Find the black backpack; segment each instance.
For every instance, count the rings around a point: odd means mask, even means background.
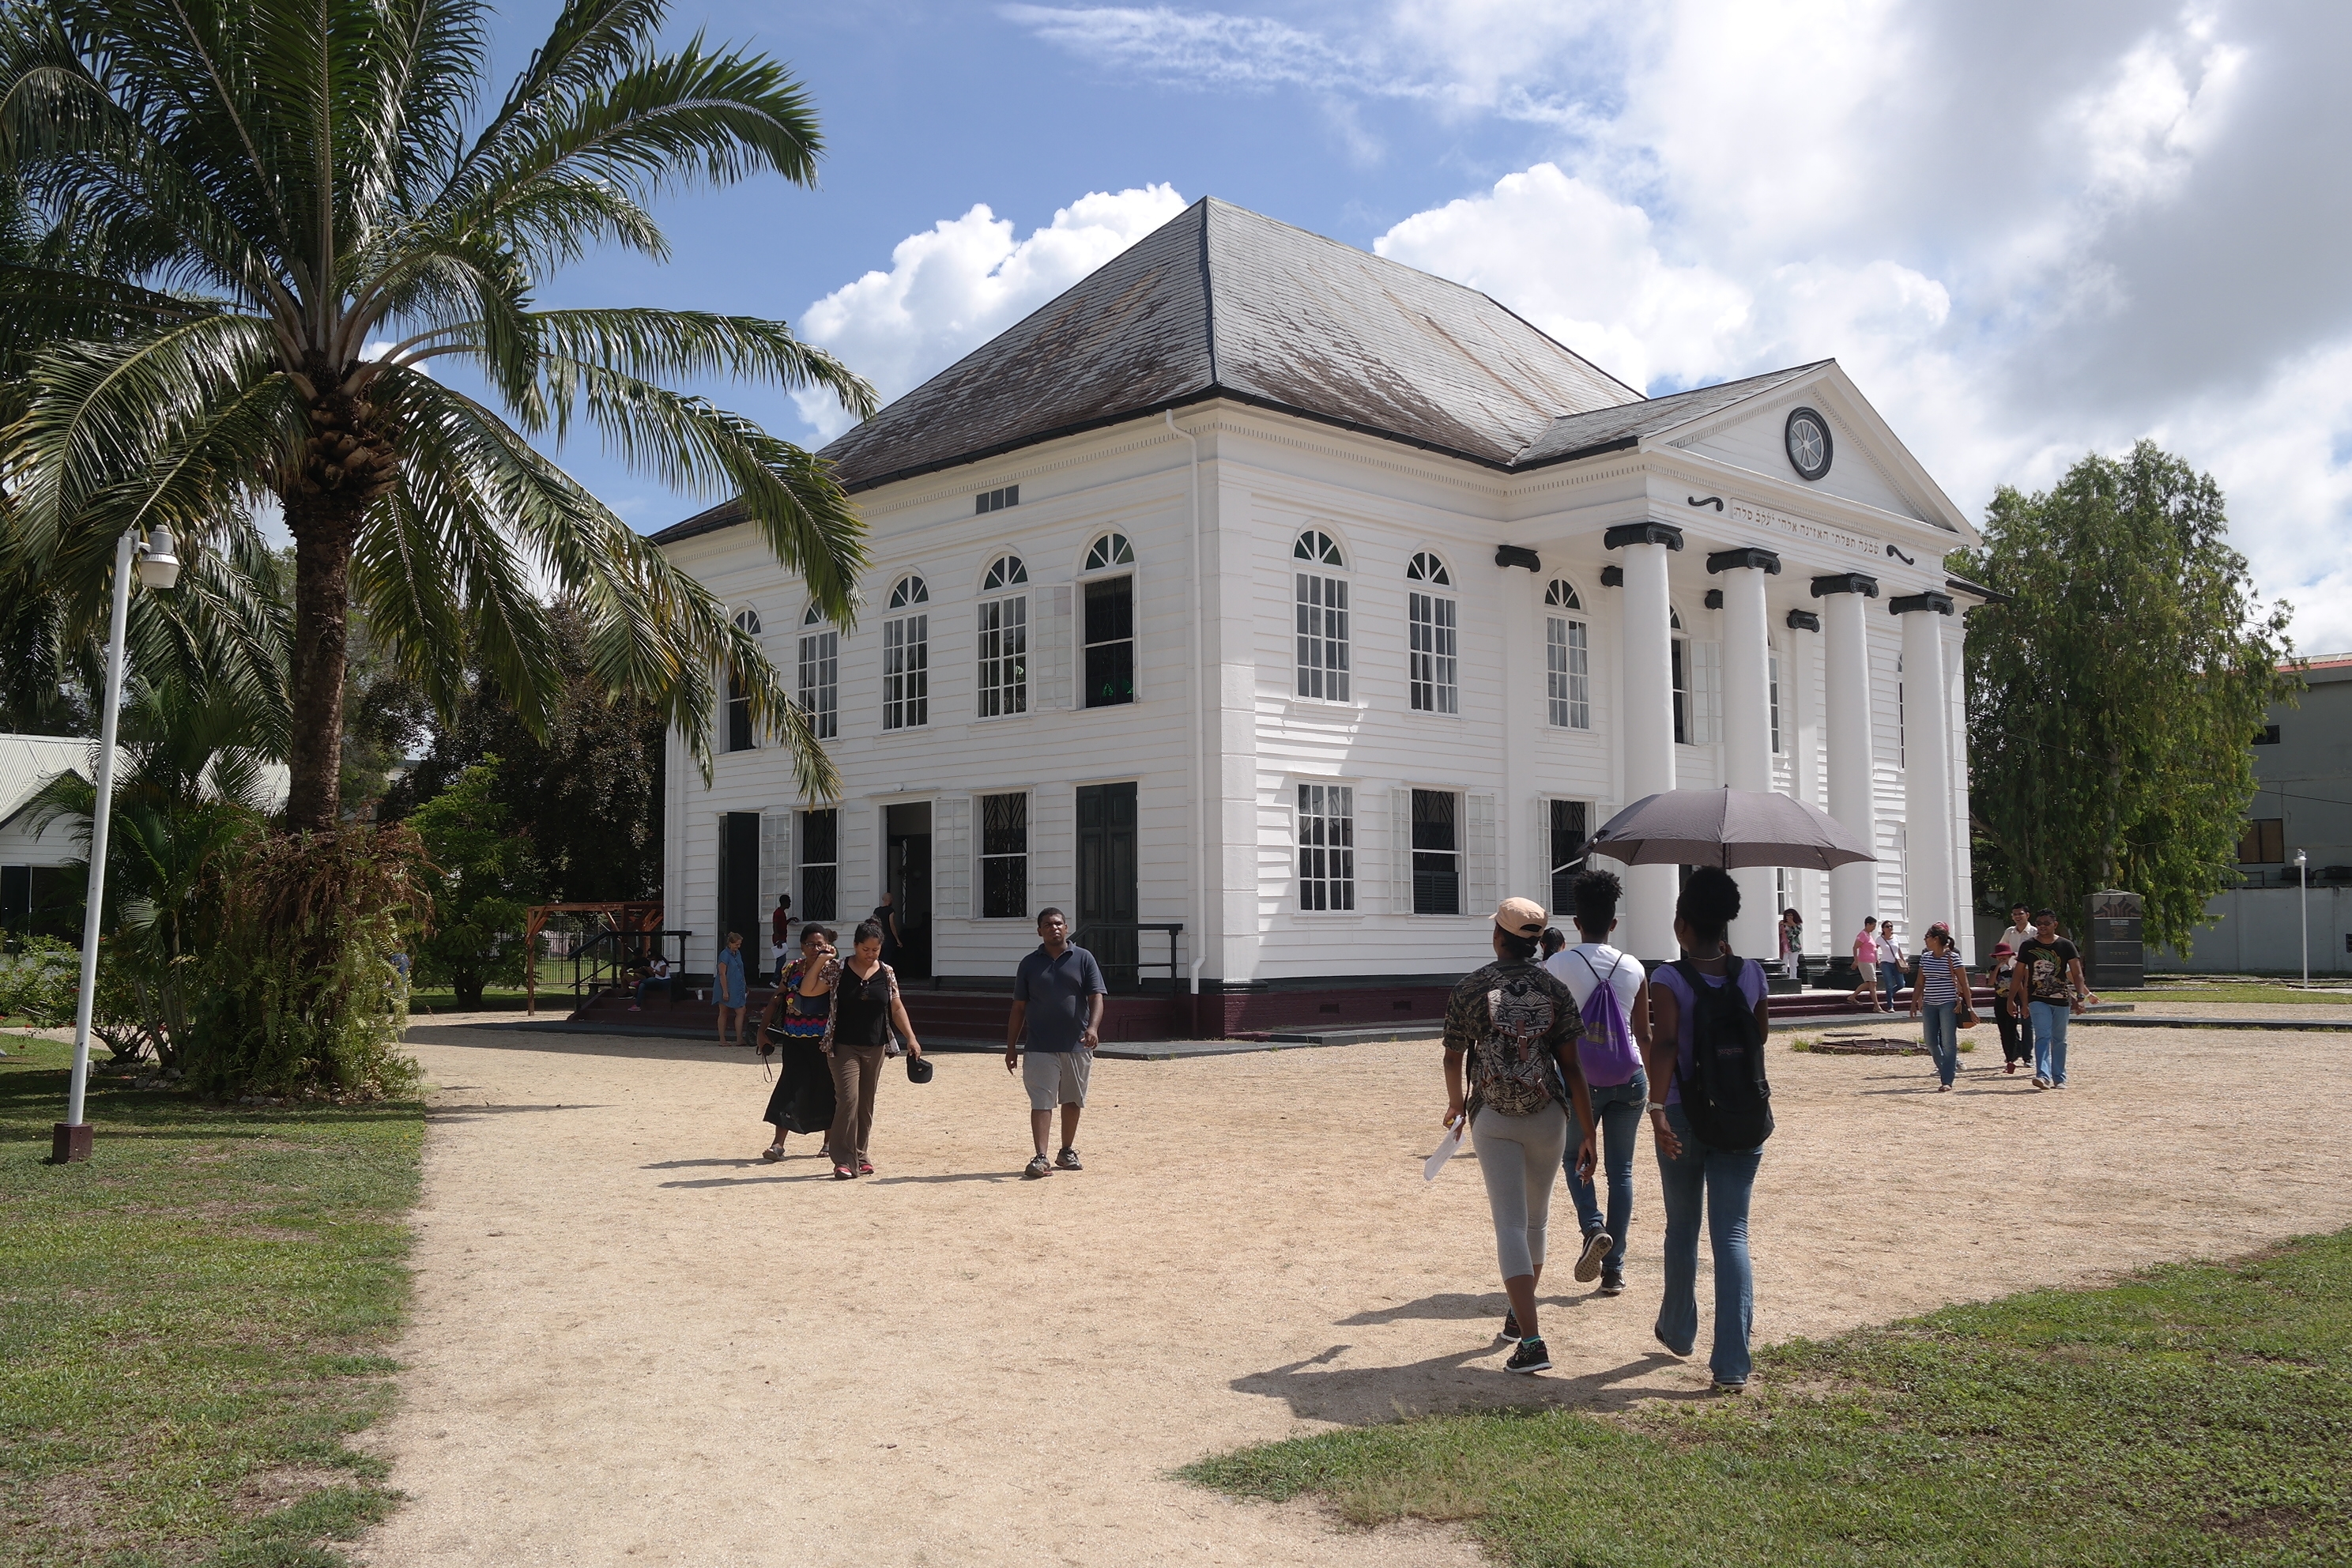
[[[1745,961],[1733,958],[1724,984],[1710,985],[1691,960],[1680,960],[1674,965],[1693,995],[1691,1026],[1694,1070],[1687,1078],[1675,1068],[1682,1105],[1694,1135],[1713,1148],[1735,1152],[1759,1148],[1774,1131],[1766,1071],[1764,1042],[1753,1012],[1737,984]]]

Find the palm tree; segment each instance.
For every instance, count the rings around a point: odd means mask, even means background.
[[[32,343],[24,408],[5,439],[14,550],[37,572],[95,585],[123,528],[163,523],[201,546],[264,494],[276,498],[295,543],[289,826],[321,829],[335,824],[348,612],[353,604],[446,712],[460,694],[469,657],[493,670],[528,718],[542,719],[562,690],[543,586],[575,598],[592,624],[594,668],[609,689],[654,700],[707,769],[719,676],[792,750],[804,790],[832,795],[836,780],[775,669],[719,604],[530,443],[584,424],[639,471],[684,489],[735,496],[764,542],[829,616],[849,618],[864,530],[821,460],[673,384],[727,375],[831,392],[862,417],[875,404],[865,382],[774,320],[654,308],[543,310],[534,300],[543,279],[600,242],[666,257],[648,202],[667,187],[730,184],[764,171],[810,184],[823,143],[804,89],[776,61],[700,40],[657,54],[663,0],[573,0],[499,102],[481,105],[490,12],[478,0],[26,0],[0,21],[0,169],[53,224],[69,220],[136,261],[120,281],[37,263],[0,268],[0,331]],[[456,361],[479,374],[479,397],[434,377],[432,361]]]

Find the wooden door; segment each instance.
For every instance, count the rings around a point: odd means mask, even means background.
[[[1137,835],[1137,784],[1126,783],[1080,786],[1077,791],[1077,939],[1094,953],[1113,990],[1132,990],[1138,987],[1139,921]]]

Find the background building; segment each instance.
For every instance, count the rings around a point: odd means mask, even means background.
[[[1750,870],[1738,947],[1769,955],[1776,908],[1803,910],[1814,952],[1839,951],[1865,913],[1950,921],[1969,909],[1959,612],[1975,599],[1939,563],[1973,531],[1832,361],[1644,399],[1480,294],[1215,201],[1202,202],[1034,315],[826,448],[870,527],[874,566],[855,629],[828,626],[728,505],[658,535],[675,561],[722,596],[795,680],[845,780],[839,803],[797,799],[787,763],[743,721],[728,724],[709,784],[678,750],[668,766],[667,923],[694,931],[697,968],[731,929],[753,937],[780,890],[806,916],[854,920],[888,891],[920,934],[903,969],[971,984],[1000,983],[1033,940],[1034,911],[1054,903],[1118,966],[1164,960],[1166,937],[1130,927],[1181,923],[1176,978],[1208,994],[1194,1027],[1245,1027],[1267,992],[1317,992],[1313,1017],[1429,1016],[1423,996],[1485,959],[1488,912],[1506,890],[1559,902],[1556,879],[1611,811],[1669,786],[1778,788],[1822,805],[1880,847],[1881,862],[1830,875]],[[1670,952],[1674,868],[1635,868],[1622,935],[1644,957]]]
[[[2149,967],[2227,972],[2299,973],[2307,914],[2312,971],[2352,974],[2352,653],[2314,658],[2302,667],[2308,688],[2295,705],[2273,705],[2252,751],[2258,784],[2239,850],[2241,887],[2214,898],[2206,910],[2212,927],[2197,932],[2188,957],[2170,950],[2149,952]],[[2293,860],[2298,848],[2307,856],[2310,888],[2306,896],[2298,887]]]

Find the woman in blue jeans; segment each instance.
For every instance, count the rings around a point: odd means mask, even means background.
[[[1657,1147],[1664,1217],[1664,1295],[1654,1333],[1677,1357],[1693,1353],[1698,1324],[1695,1290],[1701,1210],[1713,1250],[1715,1293],[1711,1372],[1717,1392],[1743,1391],[1751,1371],[1753,1280],[1748,1237],[1749,1200],[1763,1149],[1714,1149],[1694,1135],[1681,1102],[1680,1081],[1695,1071],[1692,1021],[1695,996],[1677,965],[1662,965],[1649,973],[1653,1038],[1648,1054],[1649,1112]],[[1769,1032],[1768,983],[1760,963],[1729,954],[1727,932],[1740,906],[1739,889],[1728,874],[1712,867],[1695,870],[1677,901],[1674,927],[1677,942],[1706,985],[1733,985],[1754,1011],[1759,1030]],[[1668,1085],[1663,1101],[1654,1096],[1661,1082]]]
[[[1953,1089],[1958,1065],[1958,1020],[1969,992],[1969,979],[1957,954],[1948,927],[1937,922],[1925,932],[1925,950],[1913,961],[1911,1017],[1921,1017],[1924,1007],[1926,1040],[1939,1076],[1938,1093]]]
[[[1579,1060],[1586,1075],[1600,1144],[1595,1152],[1606,1173],[1606,1215],[1592,1173],[1579,1173],[1577,1150],[1565,1152],[1566,1176],[1583,1237],[1573,1275],[1580,1282],[1599,1279],[1599,1294],[1612,1297],[1623,1293],[1626,1243],[1633,1206],[1633,1168],[1647,1082],[1643,1061],[1649,1047],[1649,998],[1642,963],[1609,945],[1622,889],[1619,878],[1602,870],[1586,870],[1573,883],[1573,919],[1581,942],[1547,958],[1543,967],[1569,986],[1587,1026],[1579,1042]],[[1603,1038],[1608,1002],[1595,1007],[1594,996],[1606,986],[1631,1039],[1616,1043]]]

